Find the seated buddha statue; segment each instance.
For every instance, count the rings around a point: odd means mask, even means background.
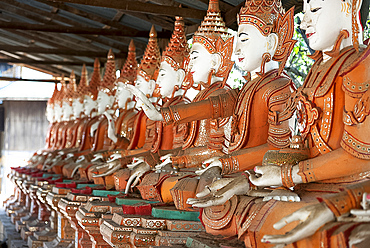
[[[160,99],[158,100],[162,106],[170,106],[188,103],[190,101],[184,95],[185,91],[180,88],[185,76],[185,72],[183,68],[183,63],[189,52],[188,46],[185,35],[185,29],[182,17],[176,17],[173,34],[166,49],[162,54],[160,66],[157,75],[156,83]],[[172,125],[166,125],[161,121],[155,121],[147,120],[147,125],[154,128],[147,128],[145,143],[140,152],[135,154],[136,157],[145,156],[144,166],[140,166],[133,168],[129,181],[132,182],[134,178],[138,178],[157,164],[152,162],[151,156],[158,155],[158,157],[163,155],[176,153],[183,144],[187,131],[187,125],[174,126]],[[145,101],[149,101],[145,94],[139,89],[131,85],[125,85],[125,87],[130,90],[141,96]],[[131,151],[126,151],[132,156]],[[148,175],[150,178],[152,175]]]
[[[128,149],[122,149],[122,145],[118,151],[119,157],[123,157],[117,167],[123,167],[136,155],[153,157],[150,154],[150,150],[156,136],[156,129],[155,122],[148,120],[143,111],[140,103],[136,103],[135,107],[139,110],[135,111],[135,115],[130,114],[129,118],[125,124],[128,128],[132,129],[132,131],[128,146],[125,147]],[[159,68],[160,60],[160,55],[156,37],[157,35],[153,25],[149,36],[149,41],[136,75],[135,86],[147,96],[151,96],[155,87],[155,82],[151,80],[154,74],[155,70]],[[94,181],[103,180],[107,183],[107,181],[112,182],[112,178],[110,171],[111,167],[109,166],[111,161],[109,161],[107,165],[103,167],[99,166],[98,170],[90,171],[99,175],[94,175]],[[119,83],[121,92],[126,89],[122,87],[127,84]],[[116,135],[117,143],[120,143],[125,137],[120,138]],[[158,100],[152,97],[149,99],[156,102]],[[128,126],[127,124],[131,124],[133,126]],[[115,168],[114,171],[119,168]]]
[[[233,38],[227,33],[227,29],[222,19],[217,0],[209,3],[207,14],[202,23],[193,37],[193,44],[190,52],[188,69],[189,73],[193,80],[193,86],[200,90],[191,104],[169,106],[160,109],[166,114],[161,115],[156,108],[142,99],[144,104],[144,109],[151,120],[165,121],[166,125],[172,124],[176,125],[189,123],[190,129],[182,147],[181,151],[171,157],[173,165],[182,168],[195,168],[200,165],[202,161],[211,157],[223,155],[223,145],[224,127],[228,123],[229,119],[216,118],[212,119],[204,118],[182,119],[182,115],[171,115],[174,113],[179,113],[183,111],[194,116],[203,114],[204,109],[196,108],[190,110],[187,106],[199,102],[212,96],[216,96],[225,93],[231,88],[225,83],[232,66],[231,58]],[[164,194],[169,196],[171,202],[173,200],[169,191],[171,187],[167,187],[168,192]],[[196,180],[195,185],[199,182]]]
[[[264,153],[270,149],[284,148],[288,146],[290,134],[288,120],[293,112],[285,111],[286,107],[285,103],[295,88],[291,80],[282,72],[286,60],[285,56],[289,54],[295,42],[291,40],[293,32],[292,10],[283,19],[281,15],[279,21],[270,24],[271,20],[276,20],[282,10],[280,2],[275,2],[273,6],[260,15],[265,18],[251,18],[256,15],[240,14],[237,45],[234,52],[238,57],[239,66],[250,74],[250,79],[240,91],[236,90],[198,102],[186,105],[183,109],[179,108],[160,109],[164,119],[179,123],[196,119],[202,119],[211,118],[216,119],[232,116],[231,126],[222,138],[222,143],[229,148],[224,150],[229,154],[212,158],[212,162],[207,168],[220,167],[223,175],[248,169],[252,169],[256,164],[261,163]],[[188,208],[189,204],[184,201],[193,195],[184,192],[189,191],[189,184],[180,182],[172,188],[172,195],[182,201],[175,201],[179,209]],[[284,25],[287,31],[285,36],[279,35],[279,28]],[[253,25],[254,21],[258,21],[260,26]],[[249,8],[248,3],[242,11]],[[267,23],[269,28],[263,29]],[[198,187],[197,192],[203,190]],[[202,111],[207,108],[211,111]],[[251,24],[248,20],[253,20]]]
[[[256,197],[238,196],[240,202],[236,208],[235,234],[245,241],[246,245],[251,247],[264,246],[262,242],[282,244],[294,243],[294,247],[317,247],[325,243],[329,247],[334,247],[337,243],[332,235],[341,231],[342,222],[333,222],[335,218],[348,212],[350,208],[359,207],[363,193],[368,191],[368,178],[370,166],[367,146],[368,142],[368,91],[367,82],[368,78],[369,48],[362,45],[362,33],[359,27],[359,13],[361,1],[315,1],[304,1],[304,17],[300,27],[306,31],[310,47],[316,51],[313,56],[315,62],[305,80],[303,85],[292,98],[291,102],[297,110],[300,134],[309,151],[309,158],[297,163],[292,163],[282,160],[278,164],[270,163],[255,167],[254,171],[257,175],[237,178],[218,191],[213,196],[209,196],[198,206],[208,206],[221,203],[217,200],[229,198],[239,189],[244,188],[244,194],[250,188],[249,183],[261,187],[284,185],[295,190],[301,197],[301,202],[286,202],[271,200],[264,202]],[[351,230],[342,233],[341,239],[346,243]],[[292,230],[293,225],[288,223],[297,220],[303,221]],[[203,212],[211,211],[206,208]],[[321,228],[325,223],[330,223]]]

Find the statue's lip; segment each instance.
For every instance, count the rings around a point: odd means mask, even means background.
[[[239,62],[242,62],[244,59],[245,58],[238,58]]]

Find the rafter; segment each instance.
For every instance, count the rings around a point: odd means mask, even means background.
[[[137,31],[133,32],[125,30],[109,29],[92,28],[80,27],[73,27],[62,25],[55,25],[35,24],[20,22],[0,22],[0,28],[8,30],[16,29],[21,30],[29,30],[43,32],[61,33],[84,34],[100,35],[109,36],[114,36],[137,37],[149,37],[149,31]],[[157,32],[157,38],[171,38],[171,32],[163,31],[165,32]]]
[[[21,64],[48,65],[69,65],[74,66],[74,65],[78,66],[82,66],[81,62],[67,61],[46,60],[42,60],[24,59],[1,59],[0,57],[0,62],[5,63]],[[86,66],[93,66],[93,63],[87,63]]]
[[[108,51],[104,52],[100,52],[85,50],[60,49],[54,49],[38,47],[32,46],[33,47],[18,46],[4,45],[0,45],[0,50],[4,50],[10,52],[21,52],[30,53],[51,54],[62,55],[81,56],[93,58],[97,57],[102,58],[106,58],[107,56]],[[120,58],[126,58],[127,54],[128,53],[116,53],[115,56],[117,59]]]
[[[55,2],[65,2],[77,4],[81,4],[95,6],[111,8],[117,9],[121,9],[127,11],[137,12],[176,17],[174,16],[179,16],[198,19],[202,19],[207,12],[198,9],[182,8],[170,6],[160,5],[148,3],[144,3],[136,1],[124,0],[108,0],[110,1],[102,0],[49,0]]]
[[[55,13],[48,12],[26,4],[23,4],[13,0],[2,0],[7,4],[14,6],[21,9],[24,16],[27,12],[27,18],[39,22],[46,24],[54,24],[52,23],[59,24],[56,21],[64,23],[71,26],[80,27],[87,27],[78,22],[69,19],[61,16]],[[111,42],[106,39],[92,35],[79,35],[88,41],[92,41],[114,48],[118,49],[124,52],[127,52],[127,45],[122,45],[118,43],[119,41],[113,38],[110,39],[116,42]],[[2,5],[0,5],[0,9],[2,9]],[[67,40],[71,40],[68,37]],[[122,38],[120,40],[124,41]]]

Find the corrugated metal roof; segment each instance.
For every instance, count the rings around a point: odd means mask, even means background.
[[[102,54],[112,48],[115,54],[119,54],[116,58],[124,60],[130,39],[134,39],[138,57],[142,56],[148,39],[144,37],[127,37],[115,35],[90,34],[72,33],[65,33],[64,27],[74,27],[83,30],[89,29],[117,31],[124,30],[149,32],[153,23],[157,31],[168,37],[173,26],[174,16],[164,15],[151,10],[150,6],[160,5],[173,7],[176,11],[181,10],[192,11],[199,14],[199,10],[206,11],[208,0],[164,0],[116,1],[118,8],[102,7],[112,1],[94,0],[87,1],[75,0],[2,0],[0,7],[0,59],[14,59],[14,55],[19,56],[19,63],[26,59],[28,64],[41,70],[59,76],[63,73],[68,75],[73,69],[78,77],[83,62],[87,64],[88,70],[92,69],[94,56],[80,55],[69,55],[64,51],[71,50],[78,52],[98,52]],[[245,0],[222,0],[219,5],[223,14],[237,10]],[[120,9],[118,5],[123,2],[127,2],[128,4],[140,2],[144,11],[130,11],[130,6],[124,10]],[[184,18],[186,26],[192,26],[187,30],[196,30],[194,25],[199,25],[202,19],[191,16]],[[40,31],[40,24],[44,26],[54,25],[57,29],[52,32]],[[55,49],[55,54],[36,52],[32,51],[36,48]],[[236,16],[235,19],[226,20],[230,28],[236,28]],[[286,7],[301,2],[297,0],[283,1]],[[30,51],[17,52],[17,46],[28,47]],[[41,65],[37,64],[38,60],[49,61],[52,63]],[[105,56],[100,56],[100,62],[105,63]],[[82,2],[96,5],[77,4]],[[17,27],[9,28],[10,25],[17,25]],[[168,42],[160,42],[163,46]],[[62,60],[64,65],[58,65]],[[76,66],[76,63],[81,63],[81,66]],[[28,60],[33,57],[33,62]],[[65,62],[71,62],[70,66]],[[178,8],[181,3],[182,9]]]

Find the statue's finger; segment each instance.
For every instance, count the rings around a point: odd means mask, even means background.
[[[284,217],[273,225],[273,227],[277,230],[279,230],[286,225],[294,221],[296,221],[300,220],[299,215],[298,215],[294,213],[291,214]]]
[[[204,190],[196,194],[196,198],[197,197],[199,198],[204,197],[210,194],[211,192],[211,191],[210,187],[208,187],[206,186]]]

